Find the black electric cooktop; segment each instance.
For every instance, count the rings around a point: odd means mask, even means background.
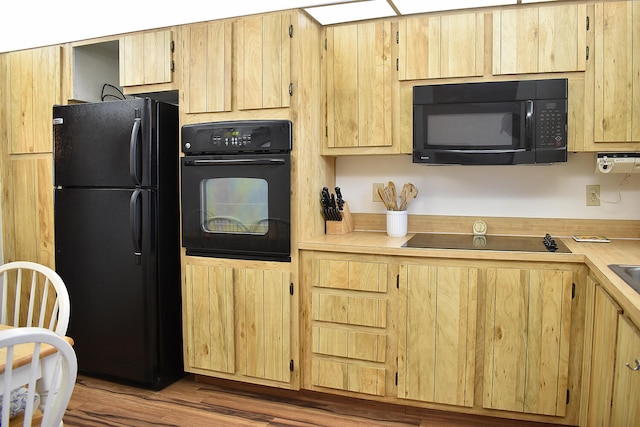
[[[571,253],[564,243],[554,239],[549,235],[539,237],[523,236],[487,235],[479,235],[457,234],[422,233],[416,235],[407,241],[404,247],[413,248],[452,249],[475,250],[513,251],[536,252],[548,252]]]

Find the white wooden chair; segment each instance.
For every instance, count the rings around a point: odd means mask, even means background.
[[[70,315],[70,301],[68,291],[61,277],[53,270],[43,265],[33,262],[19,261],[0,265],[0,283],[2,287],[0,297],[0,323],[16,327],[42,327],[53,331],[59,335],[64,336],[67,331]]]
[[[73,391],[77,375],[77,359],[73,348],[64,338],[45,328],[33,327],[20,327],[0,331],[0,355],[0,363],[4,363],[4,372],[0,373],[1,426],[24,426],[39,425],[43,427],[55,427],[62,426],[62,420]],[[27,345],[27,359],[24,365],[18,364],[14,365],[14,356],[25,350]],[[55,348],[45,356],[39,357],[46,344]],[[16,388],[16,384],[22,384]]]

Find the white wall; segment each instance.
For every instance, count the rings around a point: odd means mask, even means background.
[[[101,96],[103,84],[107,83],[115,86],[122,90],[119,86],[119,65],[118,42],[111,42],[77,47],[74,48],[74,68],[73,97],[78,100],[89,102],[102,102]],[[106,88],[105,93],[119,96],[119,93],[112,88]],[[117,98],[107,97],[105,101],[112,101]]]
[[[568,163],[548,165],[488,166],[429,166],[412,164],[410,155],[392,156],[344,156],[337,159],[336,183],[339,187],[352,212],[363,213],[382,213],[386,210],[381,202],[372,202],[372,184],[393,181],[399,190],[405,182],[411,182],[418,187],[419,193],[408,209],[411,214],[466,216],[599,219],[640,219],[640,174],[599,174],[595,172],[595,154],[587,153],[569,154]],[[602,202],[600,206],[586,206],[586,185],[600,184]]]

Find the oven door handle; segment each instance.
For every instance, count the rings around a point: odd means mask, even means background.
[[[185,160],[185,166],[200,166],[223,165],[264,165],[285,164],[285,159],[277,158],[267,158],[263,159],[209,159]]]

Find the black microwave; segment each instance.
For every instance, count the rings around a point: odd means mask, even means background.
[[[413,162],[431,164],[500,165],[567,162],[567,107],[568,85],[567,79],[489,82],[414,86],[413,92]]]

